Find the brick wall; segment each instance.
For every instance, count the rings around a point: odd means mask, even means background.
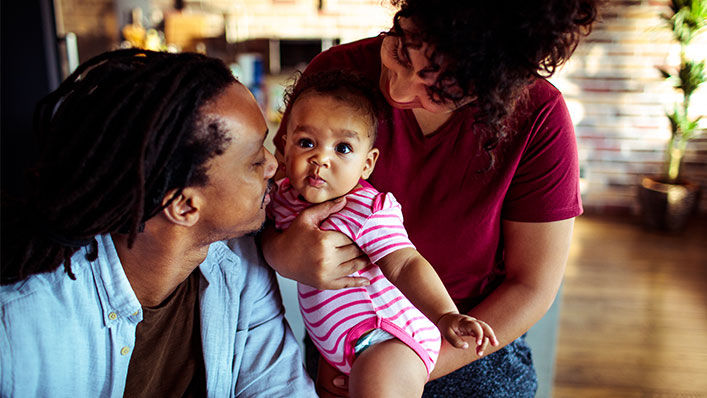
[[[273,0],[269,1],[255,0],[210,0],[210,5],[223,13],[234,30],[232,40],[239,41],[252,38],[275,37],[302,38],[338,38],[343,42],[348,42],[365,37],[375,35],[388,28],[391,23],[394,10],[386,0]]]
[[[565,94],[576,128],[580,153],[584,204],[588,212],[637,213],[636,187],[642,175],[660,172],[666,143],[670,133],[665,113],[680,96],[660,76],[655,66],[675,66],[678,62],[679,48],[663,25],[658,15],[666,11],[667,1],[609,0],[602,11],[601,19],[591,34],[578,48],[572,59],[550,80]],[[222,15],[225,33],[229,41],[240,41],[253,38],[339,38],[342,43],[373,35],[389,27],[393,11],[386,0],[204,0],[185,4],[196,11]],[[109,11],[114,8],[112,0],[63,0],[65,29],[79,32],[99,32],[110,37],[118,30]],[[707,138],[704,134],[690,143],[683,170],[684,175],[707,189]],[[693,99],[693,114],[707,114],[707,87],[703,87]],[[707,32],[693,45],[692,53],[704,59],[707,55]],[[151,0],[150,5],[166,9],[172,2],[168,0]],[[707,213],[707,195],[703,195],[700,210]]]
[[[589,37],[580,45],[570,62],[551,80],[563,93],[567,101],[575,124],[579,147],[584,188],[583,199],[587,211],[637,213],[636,188],[642,175],[661,173],[665,145],[670,135],[669,125],[665,113],[680,96],[660,75],[655,66],[676,66],[679,62],[679,45],[675,43],[659,16],[667,10],[665,1],[614,1],[607,2],[600,20]],[[707,138],[704,134],[689,144],[682,174],[707,189]],[[707,87],[702,87],[693,98],[691,109],[694,116],[707,114]],[[692,45],[691,54],[703,60],[707,56],[707,31]],[[707,195],[703,195],[700,209],[703,214],[707,210]]]

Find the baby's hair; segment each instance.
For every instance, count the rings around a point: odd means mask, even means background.
[[[360,111],[371,119],[371,129],[369,136],[373,146],[375,141],[379,122],[387,118],[387,114],[382,113],[386,111],[385,100],[378,89],[372,85],[370,81],[351,71],[339,70],[330,70],[320,72],[296,75],[294,82],[287,88],[284,97],[285,105],[291,109],[295,102],[305,94],[312,92],[322,95],[326,95],[351,106],[355,109]]]

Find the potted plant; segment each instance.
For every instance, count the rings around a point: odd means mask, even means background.
[[[659,67],[662,76],[672,82],[674,86],[682,95],[681,101],[675,104],[673,111],[667,113],[671,128],[671,136],[666,147],[664,171],[661,175],[644,177],[639,188],[638,197],[644,224],[649,227],[678,232],[684,228],[689,217],[697,206],[700,192],[699,186],[683,178],[680,170],[688,141],[697,135],[699,130],[698,123],[702,116],[692,117],[689,113],[691,96],[706,79],[705,72],[705,60],[695,61],[688,58],[687,47],[696,35],[704,28],[707,15],[707,0],[671,0],[669,5],[671,14],[662,16],[672,32],[674,38],[680,45],[680,66],[674,71]]]

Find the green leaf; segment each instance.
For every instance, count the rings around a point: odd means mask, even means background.
[[[672,77],[671,73],[666,69],[662,67],[656,67],[660,72],[662,76],[664,79],[668,79]]]
[[[705,64],[704,60],[700,62],[686,61],[681,64],[678,74],[678,82],[676,87],[681,89],[686,97],[689,97],[701,84],[705,82],[705,72],[704,74]]]

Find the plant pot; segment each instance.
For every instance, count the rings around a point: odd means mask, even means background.
[[[638,199],[641,210],[642,219],[645,226],[652,229],[658,229],[673,232],[678,232],[684,230],[688,220],[695,211],[699,202],[700,190],[699,186],[688,181],[680,180],[674,183],[669,183],[660,177],[644,177],[638,190]]]

